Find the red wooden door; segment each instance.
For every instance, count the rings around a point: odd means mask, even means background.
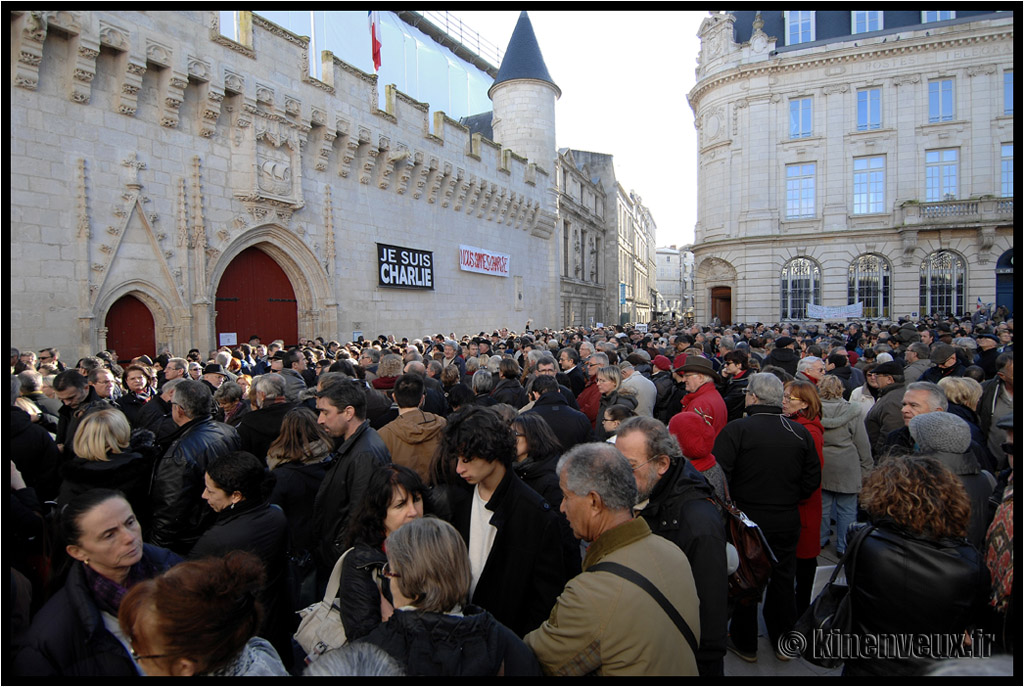
[[[138,356],[145,355],[152,357],[156,355],[155,325],[152,313],[146,305],[134,296],[126,295],[117,300],[108,311],[105,320],[107,348],[114,351],[118,357],[118,362],[123,364]]]
[[[292,286],[288,277],[274,259],[260,249],[253,247],[242,251],[228,266],[221,279],[216,292],[216,342],[219,346],[221,333],[234,333],[239,343],[248,341],[251,335],[258,334],[265,343],[282,338],[287,346],[298,342],[297,325],[297,304]]]

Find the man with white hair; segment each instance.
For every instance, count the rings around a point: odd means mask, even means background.
[[[629,461],[613,446],[604,442],[581,444],[562,456],[556,468],[563,497],[561,509],[577,537],[591,543],[583,561],[583,572],[568,582],[546,621],[524,638],[547,675],[697,675],[696,650],[700,637],[699,602],[689,561],[675,543],[653,534],[645,519],[632,515],[638,492]]]
[[[444,356],[441,362],[443,367],[448,367],[454,364],[459,370],[461,379],[465,378],[466,374],[465,362],[462,356],[459,354],[460,348],[457,342],[451,339],[445,339],[443,346]]]
[[[654,406],[657,399],[657,388],[653,382],[636,371],[635,366],[626,359],[618,363],[622,376],[621,388],[632,394],[638,401],[635,411],[638,416],[653,417]]]
[[[816,386],[825,375],[826,371],[826,367],[825,363],[821,358],[814,356],[808,356],[798,360],[796,379],[811,382]]]
[[[738,508],[759,525],[778,561],[772,572],[763,607],[763,614],[771,645],[777,648],[779,639],[791,630],[797,618],[795,596],[796,550],[801,527],[798,503],[812,495],[821,483],[821,467],[813,439],[804,427],[782,415],[783,383],[771,372],[752,375],[746,390],[746,417],[728,423],[715,439],[713,453],[725,474],[731,495]],[[728,648],[746,662],[757,661],[757,604],[737,607],[733,614]],[[781,660],[789,659],[776,650],[776,656]]]
[[[280,433],[282,424],[287,413],[298,405],[287,398],[287,382],[280,374],[270,373],[258,377],[253,381],[254,409],[242,417],[238,424],[237,429],[241,444],[239,449],[251,453],[262,460],[266,459],[268,449]]]

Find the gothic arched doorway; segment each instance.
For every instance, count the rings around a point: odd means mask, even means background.
[[[106,339],[106,347],[117,355],[119,364],[126,363],[136,356],[147,355],[151,357],[157,355],[154,317],[148,306],[133,295],[125,295],[118,299],[108,310],[104,325],[107,330]]]
[[[257,247],[250,247],[238,254],[226,268],[220,280],[216,294],[216,342],[219,346],[224,334],[234,334],[237,342],[246,342],[252,334],[259,335],[265,343],[281,338],[287,345],[294,345],[298,342],[297,303],[294,290],[286,273],[272,257]]]

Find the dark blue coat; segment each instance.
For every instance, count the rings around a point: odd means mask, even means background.
[[[66,583],[43,607],[34,618],[30,630],[19,640],[14,663],[15,674],[21,676],[135,677],[138,673],[124,645],[107,630],[87,582],[82,563],[75,562],[70,570]],[[180,557],[168,550],[144,544],[144,555],[161,573],[181,561]]]

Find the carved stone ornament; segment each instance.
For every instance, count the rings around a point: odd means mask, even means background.
[[[236,129],[239,145],[232,150],[232,169],[236,196],[252,202],[271,201],[292,210],[302,207],[300,130],[292,124],[280,118],[256,114],[252,119],[252,126]]]

